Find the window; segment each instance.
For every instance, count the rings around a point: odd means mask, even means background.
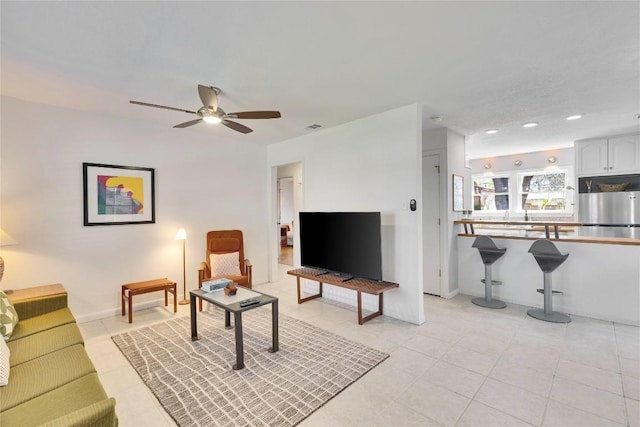
[[[536,211],[540,210],[549,211],[564,211],[567,205],[566,188],[566,175],[565,171],[556,171],[552,172],[532,172],[519,174],[519,192],[521,203],[518,210]]]
[[[572,204],[574,195],[571,191],[567,190],[568,179],[571,175],[571,169],[556,169],[550,170],[531,170],[526,172],[514,171],[503,172],[499,175],[478,174],[472,176],[473,184],[473,195],[474,211],[478,213],[495,214],[504,214],[511,213],[523,216],[525,210],[530,214],[537,212],[542,216],[557,214],[571,214],[573,210]]]
[[[473,179],[474,192],[473,190],[474,204],[474,211],[508,211],[510,208],[509,200],[510,180],[509,176],[490,177],[482,176],[474,176]]]

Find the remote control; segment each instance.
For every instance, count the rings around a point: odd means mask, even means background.
[[[244,307],[256,304],[257,304],[260,302],[256,299],[248,299],[243,301],[242,301],[239,303],[241,307]]]

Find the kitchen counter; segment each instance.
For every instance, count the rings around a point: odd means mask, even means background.
[[[640,246],[640,227],[604,227],[582,226],[580,222],[558,221],[516,221],[463,219],[454,221],[454,224],[462,225],[464,232],[459,233],[458,236],[465,237],[475,237],[479,234],[508,239],[516,239],[533,240],[544,238],[569,242],[577,242],[599,244],[634,245]]]
[[[640,326],[640,238],[609,237],[582,235],[581,232],[589,232],[590,227],[581,227],[575,223],[566,222],[462,220],[453,222],[470,228],[470,221],[474,226],[474,233],[464,232],[457,235],[458,293],[475,296],[484,296],[484,286],[480,281],[484,276],[484,266],[477,249],[472,247],[475,237],[481,234],[491,236],[498,247],[507,249],[506,254],[493,264],[493,279],[503,282],[501,286],[493,286],[493,296],[505,302],[539,308],[543,307],[543,297],[535,290],[542,287],[543,274],[534,258],[528,251],[535,240],[545,237],[545,225],[558,227],[558,239],[551,233],[550,239],[562,253],[569,253],[568,259],[553,272],[553,288],[565,294],[553,297],[554,310],[570,314]]]

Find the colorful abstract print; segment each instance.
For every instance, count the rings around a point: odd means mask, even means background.
[[[139,177],[113,176],[109,176],[97,175],[98,197],[98,215],[121,215],[142,214],[144,205],[143,182],[143,178]]]

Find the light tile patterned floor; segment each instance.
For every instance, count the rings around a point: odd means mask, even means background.
[[[580,426],[640,426],[640,328],[575,316],[570,324],[549,324],[526,316],[527,307],[511,305],[503,310],[490,310],[474,306],[465,295],[448,300],[424,295],[426,323],[419,326],[384,317],[377,318],[361,326],[357,325],[356,312],[317,300],[298,305],[296,299],[295,278],[282,274],[279,282],[256,286],[256,289],[279,297],[281,312],[389,353],[391,357],[301,423],[302,427],[329,426]],[[111,341],[110,335],[172,317],[173,313],[162,306],[135,312],[133,325],[129,325],[125,317],[116,317],[80,324],[87,347],[109,396],[115,397],[121,427],[175,425]],[[188,306],[179,306],[179,315],[188,315]],[[283,273],[290,267],[281,266]]]

